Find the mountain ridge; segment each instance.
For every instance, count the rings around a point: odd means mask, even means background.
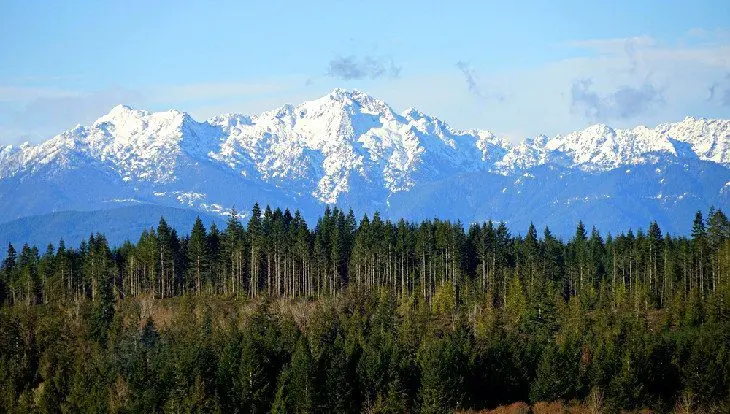
[[[246,208],[256,202],[301,209],[312,218],[325,204],[350,207],[363,212],[407,211],[394,204],[420,193],[430,183],[458,182],[458,176],[479,176],[484,188],[506,176],[504,192],[518,194],[519,181],[541,166],[556,167],[539,169],[542,185],[581,185],[561,179],[570,170],[573,178],[582,174],[611,176],[622,167],[628,171],[635,166],[656,165],[659,171],[668,164],[684,163],[687,177],[700,173],[688,169],[699,161],[719,165],[718,174],[730,167],[730,120],[688,117],[678,122],[616,130],[602,123],[552,138],[541,135],[514,145],[486,129],[457,130],[446,122],[410,107],[399,113],[383,101],[357,90],[335,89],[325,96],[296,105],[289,104],[255,115],[228,113],[199,122],[180,110],[154,112],[118,105],[90,125],[74,127],[39,144],[0,147],[0,195],[0,221],[49,212],[75,209],[100,210],[125,204],[125,200],[189,209],[222,215],[235,206]],[[711,204],[725,205],[726,187],[706,189],[696,204],[698,208]],[[504,202],[504,210],[516,200],[530,204],[563,203],[559,200],[524,200],[525,194]],[[461,200],[456,194],[444,207]],[[471,193],[479,193],[480,187],[469,186]],[[555,193],[576,197],[556,188]],[[646,186],[654,181],[636,180]],[[481,220],[485,217],[476,216],[463,219]],[[607,189],[607,197],[619,189]],[[640,168],[650,175],[652,168]],[[429,200],[415,200],[426,206]]]
[[[370,123],[382,125],[382,120],[400,122],[405,135],[410,127],[412,132],[424,134],[416,144],[421,144],[426,139],[435,137],[453,149],[456,145],[455,138],[469,138],[464,144],[472,145],[482,152],[483,168],[499,171],[518,169],[513,164],[532,166],[548,162],[553,158],[517,156],[528,146],[537,153],[556,152],[572,161],[573,166],[581,166],[586,170],[617,168],[622,165],[645,162],[640,156],[654,152],[677,153],[668,139],[689,143],[698,158],[730,166],[730,120],[687,117],[680,122],[658,124],[654,129],[643,126],[627,129],[615,129],[605,124],[595,124],[574,132],[549,138],[543,135],[526,139],[515,145],[487,130],[476,129],[456,130],[447,123],[410,107],[399,114],[384,102],[357,90],[348,90],[337,88],[326,96],[297,105],[286,104],[278,108],[255,115],[229,113],[215,116],[203,121],[196,121],[188,113],[173,109],[154,113],[120,104],[88,126],[78,125],[37,145],[24,144],[0,147],[0,178],[8,175],[7,158],[24,152],[23,160],[31,160],[38,155],[52,156],[54,148],[50,148],[53,143],[58,150],[63,140],[70,150],[76,145],[89,145],[87,154],[104,162],[113,153],[100,151],[111,145],[126,150],[135,143],[133,154],[153,146],[162,151],[177,143],[190,145],[179,149],[202,160],[214,152],[214,158],[231,166],[240,164],[234,153],[243,138],[265,138],[261,136],[240,136],[241,131],[260,124],[268,131],[276,127],[280,129],[293,128],[298,122],[311,121],[305,114],[314,112],[316,117],[329,116],[329,122],[344,121],[343,112],[351,116],[378,115],[379,119],[370,119]],[[311,131],[311,125],[303,125],[303,131],[312,133],[304,140],[310,148],[321,148],[350,132],[358,138],[369,131],[362,129],[368,120],[361,118],[360,123],[338,124],[337,135],[329,135],[329,142],[314,139],[319,131]],[[139,178],[165,179],[166,175],[160,171],[147,171]],[[253,143],[248,142],[247,150],[254,151]],[[188,142],[191,135],[202,140]],[[256,134],[261,131],[244,131]],[[331,103],[340,103],[339,108]]]

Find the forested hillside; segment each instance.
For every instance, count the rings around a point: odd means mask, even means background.
[[[655,224],[618,235],[602,234],[578,222],[574,237],[565,241],[553,236],[548,228],[508,229],[504,224],[488,222],[469,225],[450,221],[394,222],[328,208],[313,227],[297,213],[255,206],[244,224],[233,211],[224,229],[195,222],[189,235],[180,235],[163,220],[136,240],[112,249],[103,234],[93,234],[79,246],[10,246],[0,269],[0,411],[229,412],[436,412],[490,408],[515,402],[581,401],[604,412],[648,408],[658,412],[726,412],[730,407],[730,221],[720,209],[695,214],[691,237],[672,237]]]

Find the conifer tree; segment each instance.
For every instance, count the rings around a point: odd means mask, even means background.
[[[712,290],[714,293],[722,282],[723,273],[721,267],[722,256],[721,251],[723,246],[730,238],[730,221],[721,209],[717,210],[711,209],[707,219],[707,227],[706,232],[708,250],[714,253],[711,258]]]
[[[696,266],[697,272],[696,276],[697,278],[700,294],[704,295],[705,285],[705,267],[707,244],[705,225],[701,211],[697,211],[693,223],[691,234],[693,247],[694,259]]]
[[[175,230],[170,227],[165,220],[161,217],[157,230],[157,244],[159,259],[159,271],[160,293],[162,298],[172,296],[174,293],[176,277],[176,257],[178,242]]]
[[[290,364],[285,367],[280,375],[277,393],[271,412],[280,413],[309,413],[314,411],[315,403],[315,398],[317,391],[315,387],[316,382],[316,370],[306,338],[300,337],[292,354]]]
[[[214,292],[219,293],[222,288],[222,282],[221,277],[224,273],[224,259],[222,256],[222,247],[221,234],[215,222],[213,222],[210,227],[207,239],[207,245],[210,257],[210,261],[209,265],[210,269],[211,284]]]
[[[261,279],[261,257],[264,246],[264,238],[261,217],[262,212],[258,203],[255,203],[252,209],[247,228],[248,241],[250,250],[249,267],[250,265],[250,289],[252,297],[257,295],[260,287]]]
[[[6,301],[11,289],[12,281],[14,277],[17,255],[16,251],[12,244],[9,243],[5,259],[2,262],[0,269],[0,306]],[[11,301],[15,301],[15,296],[14,291],[10,297]]]
[[[190,271],[188,272],[194,286],[194,293],[199,294],[202,292],[203,286],[207,279],[207,273],[209,264],[208,247],[208,243],[206,229],[198,215],[193,226],[187,246],[187,256]]]
[[[238,214],[236,210],[232,209],[228,218],[226,228],[223,235],[223,248],[225,253],[226,267],[224,268],[226,277],[224,283],[224,291],[233,295],[240,295],[243,288],[244,280],[244,266],[245,262],[244,251],[244,245],[245,231],[238,218]]]

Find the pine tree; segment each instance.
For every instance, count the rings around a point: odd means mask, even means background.
[[[249,265],[250,267],[250,291],[252,296],[256,296],[260,288],[261,278],[261,268],[262,252],[264,248],[264,238],[261,217],[262,213],[259,204],[255,203],[252,209],[251,216],[247,225],[247,232],[250,251]]]
[[[6,257],[0,266],[0,307],[7,299],[11,292],[8,292],[11,288],[16,266],[17,253],[13,245],[9,243],[8,246]],[[14,302],[15,300],[15,294],[13,290],[10,299]]]
[[[696,272],[700,294],[704,295],[705,285],[704,274],[705,276],[705,267],[707,244],[707,238],[703,216],[701,211],[697,211],[694,219],[691,233],[694,257],[694,261],[696,268]]]
[[[41,280],[41,302],[45,304],[49,303],[49,300],[51,296],[55,297],[59,288],[54,276],[55,276],[55,250],[53,244],[49,243],[46,248],[46,250],[40,260],[38,270]]]
[[[571,253],[570,258],[572,262],[570,268],[572,275],[570,278],[571,292],[576,295],[582,292],[584,282],[587,276],[588,251],[587,242],[587,234],[583,222],[579,221],[575,234],[570,244],[571,248],[569,250]]]
[[[278,383],[278,388],[272,410],[275,413],[307,413],[314,412],[313,408],[315,403],[314,399],[317,391],[315,387],[316,375],[315,367],[306,338],[300,337],[293,352],[290,364],[285,367],[280,375]]]
[[[525,294],[523,285],[518,274],[516,272],[510,279],[507,288],[504,310],[508,329],[520,329],[521,325],[527,321],[528,314],[527,303],[527,298]]]
[[[275,350],[275,344],[270,343],[278,334],[276,327],[268,318],[264,310],[258,309],[247,326],[241,339],[241,346],[240,361],[238,365],[238,380],[241,390],[242,407],[244,411],[252,413],[267,412],[273,403],[276,391],[276,375],[280,368]]]
[[[563,283],[564,267],[564,252],[561,241],[555,238],[547,226],[546,226],[543,233],[543,240],[541,248],[542,252],[541,251],[544,278],[546,282],[553,284]],[[565,288],[561,290],[565,293]]]
[[[661,230],[657,222],[655,220],[650,224],[647,236],[648,246],[648,260],[649,286],[650,292],[654,295],[656,295],[661,283],[659,280],[660,276],[659,256],[662,249],[663,239]],[[660,303],[663,298],[661,292],[659,292],[660,300]]]
[[[302,217],[298,209],[295,213],[293,230],[295,234],[293,235],[294,241],[294,254],[299,264],[299,273],[297,276],[300,283],[299,291],[303,296],[308,297],[313,295],[313,285],[311,279],[311,236],[306,223]]]
[[[25,243],[18,258],[16,276],[11,281],[11,289],[14,296],[17,294],[19,300],[21,296],[28,305],[36,304],[40,295],[40,278],[38,274],[38,264],[40,259],[37,247],[31,247]]]
[[[713,252],[711,259],[712,287],[712,291],[715,292],[722,282],[721,259],[722,257],[721,250],[726,241],[730,239],[730,221],[721,209],[715,210],[711,209],[707,220],[707,228],[706,232],[707,242],[707,246],[711,252]]]
[[[574,398],[577,390],[577,382],[579,379],[579,350],[572,344],[566,344],[562,346],[554,344],[548,344],[543,351],[535,374],[535,378],[530,386],[530,400],[534,402],[543,401],[554,401],[562,399],[567,400]]]
[[[495,291],[501,291],[502,307],[506,303],[507,289],[507,285],[510,274],[508,268],[512,266],[513,256],[511,251],[513,246],[512,238],[505,224],[501,221],[496,230],[494,247],[493,252],[493,265],[495,276],[499,278],[499,281],[495,280],[498,283],[495,287]]]
[[[223,263],[224,259],[222,256],[221,239],[222,237],[215,222],[213,222],[210,227],[207,239],[207,245],[210,257],[210,261],[209,265],[210,269],[209,273],[210,275],[213,292],[220,293],[222,288],[222,282],[220,278],[224,273],[224,267]]]
[[[163,217],[161,217],[157,229],[157,251],[159,263],[159,283],[160,281],[159,291],[162,298],[169,297],[174,294],[175,268],[175,250],[177,243],[177,238],[174,229],[170,228]]]
[[[201,294],[203,285],[207,280],[207,274],[209,263],[207,233],[200,217],[198,215],[193,226],[187,246],[187,259],[190,264],[189,269],[190,278],[194,281],[194,290],[196,294]]]
[[[441,339],[425,340],[418,352],[418,359],[421,375],[421,384],[419,396],[420,402],[420,411],[426,413],[436,413],[447,412],[451,409],[459,409],[464,403],[465,379],[465,373],[467,365],[460,343],[462,339],[456,333],[451,336]]]
[[[235,209],[232,209],[229,215],[226,228],[223,235],[223,249],[225,253],[226,266],[224,275],[224,291],[233,295],[240,295],[244,284],[244,270],[245,260],[244,251],[245,231],[238,218],[238,214]]]
[[[2,263],[2,269],[8,272],[14,271],[16,265],[17,255],[16,251],[12,244],[9,243],[8,246],[6,256]]]
[[[100,276],[98,282],[97,292],[89,324],[90,335],[92,339],[103,345],[106,343],[110,326],[114,317],[114,308],[115,300],[113,288],[113,279],[114,274],[112,267],[107,267]]]
[[[520,245],[521,249],[521,256],[523,264],[522,268],[520,269],[521,275],[524,279],[527,286],[527,290],[532,296],[538,272],[539,250],[539,243],[536,229],[533,223],[531,222],[526,235],[524,239]]]

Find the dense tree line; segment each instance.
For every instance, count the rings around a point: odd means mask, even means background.
[[[317,297],[336,294],[348,287],[371,289],[387,286],[399,297],[417,293],[430,302],[437,287],[450,283],[458,295],[490,293],[496,307],[503,307],[511,280],[517,278],[529,298],[548,297],[557,292],[567,300],[574,296],[594,297],[602,291],[618,294],[642,295],[650,308],[663,308],[675,294],[687,295],[695,289],[704,298],[728,280],[730,224],[722,210],[710,210],[707,221],[699,211],[694,220],[691,238],[664,235],[655,221],[647,229],[603,238],[595,227],[590,232],[579,222],[574,237],[564,243],[545,228],[541,236],[532,224],[524,235],[513,236],[504,224],[488,222],[465,227],[461,223],[437,220],[419,223],[383,221],[378,214],[357,221],[353,213],[327,208],[312,230],[300,215],[267,207],[263,212],[255,205],[245,228],[234,210],[222,232],[214,223],[208,230],[198,218],[190,234],[182,237],[162,219],[158,226],[142,233],[136,245],[129,242],[112,250],[102,234],[92,235],[76,249],[68,249],[62,241],[41,253],[36,247],[23,246],[19,253],[11,244],[1,268],[3,302],[32,304],[96,298],[102,288],[111,285],[116,298],[151,294],[159,298],[204,293],[231,296]]]
[[[9,411],[90,411],[359,412],[439,412],[455,409],[481,409],[517,401],[583,400],[600,394],[607,411],[648,407],[664,413],[680,407],[722,412],[730,406],[730,222],[720,209],[696,214],[690,237],[672,237],[652,221],[646,230],[604,236],[578,222],[575,235],[566,242],[531,225],[524,235],[513,235],[503,223],[472,224],[435,220],[418,223],[384,220],[377,214],[357,220],[352,212],[328,208],[312,229],[299,214],[255,206],[244,225],[234,210],[223,230],[196,221],[189,235],[180,236],[161,219],[157,228],[144,231],[137,242],[111,248],[102,234],[92,235],[77,248],[49,245],[43,253],[27,244],[18,251],[11,245],[0,268],[0,390],[0,406]]]

